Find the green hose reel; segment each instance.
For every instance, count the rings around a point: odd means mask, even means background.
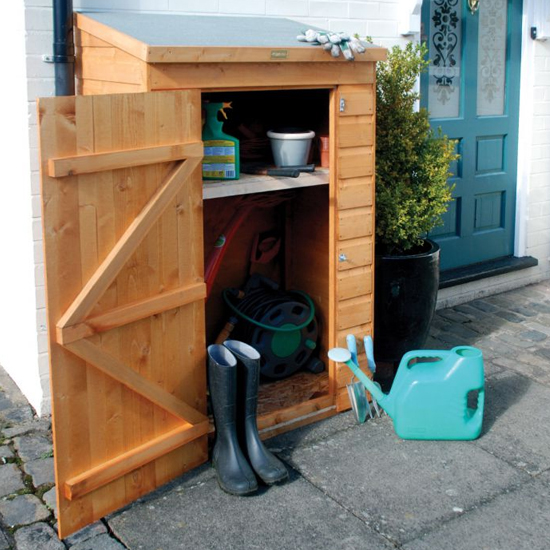
[[[234,301],[240,293],[234,289],[224,289],[223,296],[226,303],[239,320],[236,330],[240,338],[257,349],[262,357],[261,372],[264,377],[272,379],[284,378],[303,368],[317,372],[324,370],[324,363],[311,355],[317,347],[318,325],[315,315],[315,305],[307,293],[300,291],[279,291],[273,283],[248,291],[238,303]]]

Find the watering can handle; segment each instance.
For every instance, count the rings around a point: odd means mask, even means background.
[[[416,350],[405,353],[402,358],[400,362],[400,366],[404,364],[407,368],[411,368],[415,365],[410,365],[410,362],[414,359],[432,358],[441,360],[445,358],[445,356],[449,354],[449,352],[444,350]],[[417,361],[420,363],[423,361]]]
[[[348,349],[351,354],[351,357],[354,363],[357,365],[359,364],[358,360],[356,339],[354,335],[350,334],[349,333],[346,337],[346,341]]]
[[[479,417],[483,415],[485,396],[485,392],[484,388],[482,388],[478,390],[478,392],[477,409],[470,419],[469,418],[468,422],[472,422],[475,418],[476,422],[479,418]],[[466,399],[467,401],[467,396]]]

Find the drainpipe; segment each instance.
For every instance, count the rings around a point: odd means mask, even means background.
[[[57,96],[74,95],[75,91],[74,78],[74,64],[75,60],[73,36],[73,0],[53,0],[53,32],[54,36],[52,61],[55,65],[55,92]]]

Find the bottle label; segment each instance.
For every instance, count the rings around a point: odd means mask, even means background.
[[[234,142],[222,140],[210,140],[204,143],[203,174],[203,178],[212,178],[227,179],[236,177],[236,150]]]

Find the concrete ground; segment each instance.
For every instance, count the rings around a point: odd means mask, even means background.
[[[378,550],[549,550],[550,538],[550,284],[546,282],[437,312],[427,348],[440,349],[462,344],[475,345],[484,351],[486,378],[486,399],[483,432],[479,440],[467,442],[403,441],[394,434],[392,422],[387,416],[358,426],[350,412],[271,439],[267,445],[287,463],[292,476],[287,484],[262,489],[254,496],[238,498],[227,495],[218,488],[212,469],[207,464],[62,542],[55,536],[55,509],[49,421],[33,418],[29,407],[8,378],[0,375],[0,414],[3,419],[0,476],[0,512],[2,519],[0,550],[60,550],[69,547],[75,550],[283,549]]]

